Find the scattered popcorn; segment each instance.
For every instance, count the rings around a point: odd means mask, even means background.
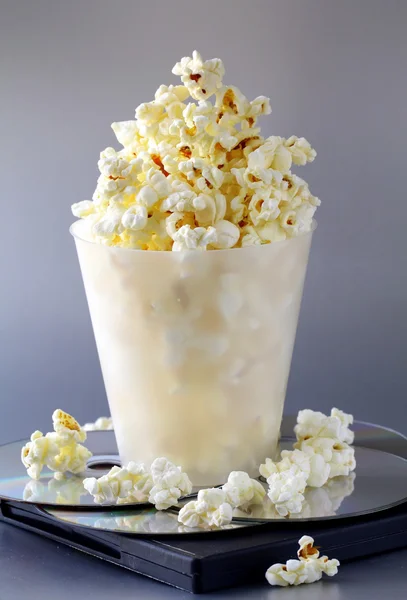
[[[72,212],[78,218],[88,220],[90,235],[102,244],[147,250],[212,250],[266,244],[299,235],[311,230],[313,215],[321,202],[310,193],[307,183],[290,172],[292,164],[303,165],[314,160],[316,153],[305,138],[271,136],[264,140],[257,124],[258,118],[271,112],[269,99],[261,95],[250,102],[236,86],[223,84],[224,66],[220,59],[205,60],[195,50],[191,57],[183,57],[171,71],[181,78],[182,85],[161,85],[157,90],[153,101],[143,103],[135,109],[135,120],[112,123],[112,128],[123,149],[106,148],[101,154],[98,163],[100,174],[92,199],[72,204]]]
[[[108,503],[112,504],[141,503],[147,502],[153,483],[150,475],[142,464],[138,464],[134,462],[130,462],[126,467],[121,467],[115,466],[105,475],[99,478],[88,478],[84,479],[83,484],[84,488],[94,497],[95,502],[99,504]]]
[[[304,474],[307,482],[307,486],[316,487],[320,487],[324,485],[330,476],[330,467],[326,462],[323,456],[317,453],[305,452],[301,446],[293,451],[283,450],[281,453],[282,460],[275,464],[271,459],[267,458],[265,464],[262,464],[259,469],[260,473],[265,479],[269,478],[271,474],[288,470],[294,465],[298,467]]]
[[[348,444],[352,444],[354,440],[354,433],[348,428],[353,422],[353,416],[345,413],[333,407],[330,417],[322,413],[307,409],[299,411],[297,419],[297,424],[294,429],[298,443],[312,437],[332,438],[336,439],[340,442],[344,442]]]
[[[353,423],[353,416],[334,408],[329,416],[310,410],[303,410],[299,412],[295,429],[297,440],[293,451],[285,450],[281,451],[281,461],[275,462],[269,458],[259,468],[260,475],[266,479],[269,484],[268,496],[281,516],[288,517],[303,514],[305,518],[311,510],[309,502],[312,498],[308,492],[307,503],[304,497],[305,488],[321,488],[332,478],[349,476],[356,467],[355,454],[354,448],[349,445],[354,439],[354,433],[349,429],[349,425]],[[328,514],[335,514],[328,497],[322,493],[316,500],[323,501],[326,497]]]
[[[182,507],[178,515],[178,521],[184,525],[191,528],[203,528],[205,529],[218,528],[231,524],[233,510],[231,505],[227,501],[227,496],[224,490],[217,488],[209,488],[211,489],[200,490],[196,501],[191,501]]]
[[[177,505],[179,499],[183,496],[189,495],[192,491],[192,484],[186,473],[182,472],[182,468],[176,466],[165,457],[155,459],[151,466],[151,472],[153,484],[149,494],[149,501],[159,510],[164,510],[172,506]]]
[[[87,423],[81,427],[85,431],[110,430],[113,430],[113,425],[112,418],[110,417],[105,417],[103,416],[98,418],[95,422],[91,423]]]
[[[269,584],[273,586],[279,586],[286,587],[292,585],[296,586],[305,583],[310,583],[309,579],[315,581],[317,580],[315,569],[311,572],[307,564],[303,561],[291,559],[284,564],[278,563],[272,565],[266,572],[266,578]],[[320,575],[322,578],[322,573]]]
[[[59,448],[54,439],[47,436],[43,436],[42,432],[37,430],[31,435],[30,440],[22,449],[21,456],[22,461],[27,470],[29,476],[34,479],[39,479],[42,470],[45,465],[54,464],[55,457],[59,454]]]
[[[310,472],[310,466],[309,457],[304,453],[298,450],[290,451],[284,450],[281,454],[282,460],[276,464],[271,458],[266,458],[266,462],[259,467],[260,475],[264,477],[266,480],[273,474],[288,470],[295,465],[303,472],[307,479]]]
[[[318,549],[314,547],[314,540],[311,536],[303,535],[298,542],[300,547],[297,553],[298,559],[313,564],[317,562],[322,572],[330,576],[336,575],[338,571],[339,561],[335,559],[329,560],[327,556],[320,557],[320,554]]]
[[[78,474],[86,469],[87,460],[93,455],[90,451],[79,443],[86,441],[86,433],[72,416],[59,409],[53,413],[54,432],[48,433],[44,436],[40,431],[36,431],[32,434],[29,442],[22,448],[21,457],[23,463],[27,470],[28,475],[34,479],[39,479],[42,470],[45,466],[49,469],[58,473],[70,472],[74,474]]]
[[[306,487],[307,479],[305,472],[301,470],[298,466],[294,465],[289,469],[271,474],[267,481],[269,485],[268,496],[274,505],[279,515],[284,517],[301,512],[304,499],[304,492]]]
[[[234,508],[240,507],[244,510],[247,507],[254,504],[261,504],[266,494],[265,490],[261,483],[255,479],[251,479],[247,473],[239,471],[235,471],[230,473],[226,484],[222,485],[222,489],[226,495],[226,501]]]
[[[79,424],[72,416],[65,412],[60,409],[54,411],[52,416],[54,431],[63,439],[68,441],[83,442],[86,440],[86,432],[81,428]]]
[[[313,546],[314,540],[309,536],[303,536],[299,541],[300,548],[297,554],[299,560],[291,559],[285,564],[278,563],[271,566],[266,572],[266,578],[270,585],[276,585],[285,587],[291,585],[297,586],[303,583],[312,583],[321,579],[324,572],[328,576],[335,576],[338,571],[339,561],[335,559],[328,559],[328,556],[319,557],[319,551]]]
[[[328,474],[327,479],[339,476],[347,476],[356,468],[355,453],[354,448],[344,442],[341,442],[334,438],[318,437],[312,437],[296,443],[295,447],[298,448],[310,457],[310,461],[315,461],[315,465],[319,460],[320,470],[316,467],[314,477],[318,477],[318,474],[321,474],[324,468],[323,463],[325,463]]]

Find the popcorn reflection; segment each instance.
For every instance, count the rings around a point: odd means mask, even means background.
[[[74,476],[72,477],[64,477],[61,479],[51,478],[47,483],[36,480],[32,480],[27,483],[23,492],[23,499],[26,501],[44,503],[48,502],[53,504],[70,505],[81,504],[80,497],[87,494],[83,486],[83,478]]]

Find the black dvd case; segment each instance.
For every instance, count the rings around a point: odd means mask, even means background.
[[[35,505],[1,500],[0,505],[0,520],[21,527],[138,573],[189,592],[202,593],[263,580],[266,569],[274,562],[283,562],[296,556],[298,538],[305,534],[313,536],[322,553],[341,561],[350,560],[407,546],[407,502],[390,509],[365,516],[303,524],[292,522],[273,523],[214,533],[210,535],[200,534],[189,536],[152,536],[147,538],[134,535],[100,531],[93,529],[70,525],[49,515]]]

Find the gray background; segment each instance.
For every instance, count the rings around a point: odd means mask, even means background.
[[[315,235],[288,391],[287,412],[303,407],[327,409],[334,405],[353,412],[358,418],[382,423],[406,431],[406,259],[406,116],[407,2],[403,0],[209,0],[205,2],[137,0],[0,0],[1,211],[0,260],[0,367],[1,399],[0,442],[29,434],[35,427],[49,429],[51,410],[60,405],[84,422],[108,411],[97,356],[73,241],[68,233],[71,203],[90,197],[96,184],[98,152],[115,141],[109,125],[113,121],[133,118],[136,105],[151,98],[159,84],[177,82],[170,72],[174,63],[197,47],[206,58],[221,57],[226,65],[226,82],[238,85],[251,98],[261,94],[270,96],[274,113],[262,122],[265,134],[305,135],[318,150],[317,160],[302,173],[323,202],[318,214],[319,227]]]

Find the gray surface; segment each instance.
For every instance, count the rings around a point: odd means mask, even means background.
[[[96,182],[98,153],[115,140],[109,123],[133,117],[135,106],[151,97],[161,83],[177,82],[170,72],[174,63],[197,47],[205,57],[221,56],[226,66],[226,82],[236,83],[250,98],[263,93],[270,96],[274,114],[263,120],[265,134],[304,135],[317,147],[318,159],[301,173],[324,203],[318,213],[319,227],[315,235],[288,394],[288,413],[304,406],[327,410],[333,405],[354,412],[358,418],[393,426],[406,432],[405,405],[407,382],[404,371],[407,343],[405,311],[406,301],[406,238],[405,159],[407,79],[404,75],[407,56],[407,2],[403,0],[233,0],[194,2],[83,0],[0,0],[1,161],[0,312],[0,379],[2,383],[0,441],[4,442],[29,434],[34,427],[49,428],[51,411],[58,405],[73,412],[83,422],[108,411],[73,240],[68,235],[71,203],[91,196]]]
[[[0,600],[42,600],[46,598],[100,600],[132,600],[140,598],[144,600],[191,600],[191,594],[168,587],[81,553],[5,524],[0,524]],[[407,549],[342,565],[337,576],[311,585],[294,588],[270,588],[266,581],[255,586],[238,588],[196,596],[198,598],[222,599],[291,600],[380,600],[387,597],[405,598],[407,590]]]

